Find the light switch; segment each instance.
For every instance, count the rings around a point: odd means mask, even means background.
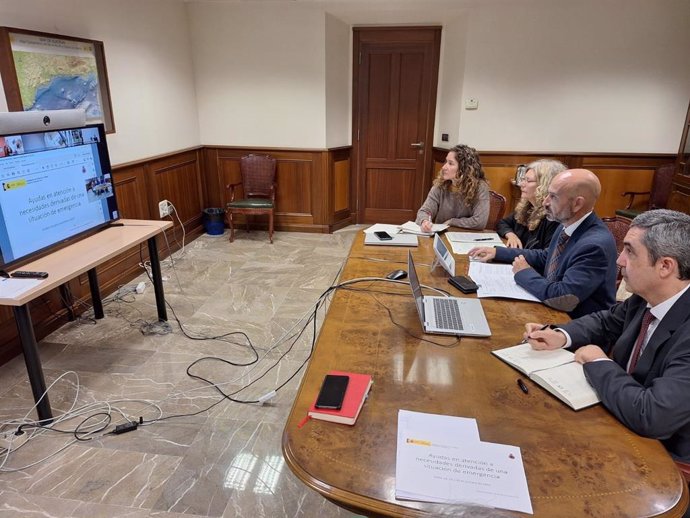
[[[466,98],[465,101],[465,109],[468,110],[474,110],[478,109],[478,99],[474,98]]]

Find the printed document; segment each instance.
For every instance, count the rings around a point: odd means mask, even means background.
[[[468,232],[448,232],[446,235],[455,254],[467,254],[473,248],[482,246],[495,247],[506,247],[497,233],[493,232],[486,233]]]
[[[17,297],[29,291],[43,282],[43,279],[12,278],[11,278],[2,278],[0,281],[0,298],[12,298]]]
[[[470,262],[468,273],[469,275],[479,287],[477,294],[479,298],[486,297],[497,297],[539,302],[539,299],[516,284],[511,264],[504,264],[475,262]]]
[[[396,475],[396,498],[443,503],[464,503],[533,513],[520,449],[515,446],[483,442],[479,441],[475,419],[421,413],[400,410],[398,417],[398,433]]]

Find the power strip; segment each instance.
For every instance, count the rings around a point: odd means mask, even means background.
[[[29,438],[29,434],[23,431],[20,435],[16,435],[15,432],[7,432],[0,435],[0,449],[5,450],[13,451],[17,449],[27,442]]]

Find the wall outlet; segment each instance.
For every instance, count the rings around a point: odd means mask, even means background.
[[[159,202],[159,210],[160,218],[163,218],[168,215],[171,214],[172,210],[171,205],[168,200],[163,200]]]

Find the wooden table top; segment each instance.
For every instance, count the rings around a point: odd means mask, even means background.
[[[514,516],[522,513],[464,505],[445,505],[394,499],[398,409],[476,418],[482,441],[520,446],[535,516],[681,516],[688,503],[688,490],[669,455],[658,441],[640,437],[619,423],[601,404],[575,412],[489,352],[521,342],[525,322],[562,323],[569,317],[540,304],[511,300],[481,299],[493,335],[489,338],[461,338],[423,334],[408,285],[361,282],[352,287],[374,291],[337,290],[283,433],[283,451],[287,464],[303,482],[337,504],[366,515],[412,516],[467,513],[472,516]],[[412,250],[421,283],[448,290],[453,296],[465,296],[447,284],[447,274],[440,268],[428,271],[433,255],[431,238],[419,238],[419,248],[364,246],[362,232],[355,241],[340,281],[364,277],[383,277],[394,269],[407,269],[407,252]],[[312,419],[298,428],[315,398],[325,374],[332,369],[373,375],[373,388],[354,427]],[[456,274],[467,273],[467,256],[456,255]],[[515,382],[523,377],[530,393],[524,394]]]
[[[27,291],[16,297],[0,297],[0,305],[15,306],[21,306],[69,280],[112,258],[134,246],[145,241],[163,231],[173,227],[173,222],[165,220],[137,220],[123,219],[118,221],[119,226],[109,226],[88,237],[76,240],[67,246],[50,253],[31,262],[10,270],[43,271],[48,272],[49,276],[33,289]]]

